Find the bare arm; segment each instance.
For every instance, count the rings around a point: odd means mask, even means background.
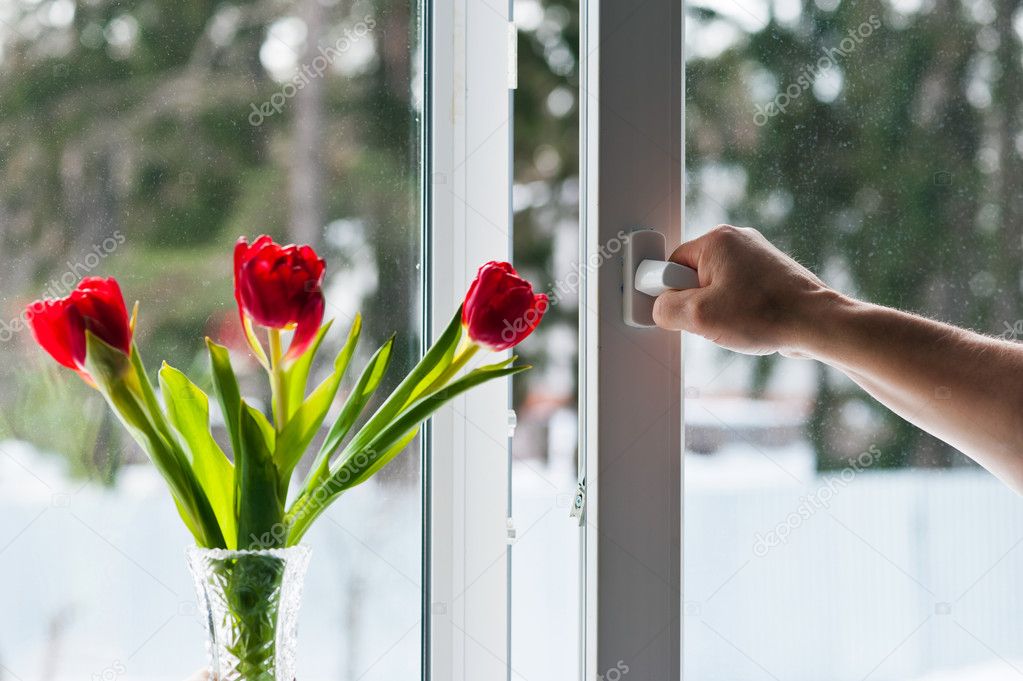
[[[1003,341],[888,308],[853,300],[829,289],[821,280],[768,243],[757,231],[724,226],[678,248],[671,259],[698,269],[701,289],[662,294],[655,307],[655,318],[661,327],[691,331],[730,349],[751,354],[781,353],[787,356],[813,358],[838,368],[897,414],[967,454],[1016,490],[1023,493],[1023,345]]]

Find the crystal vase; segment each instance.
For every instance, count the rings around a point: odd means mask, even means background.
[[[187,552],[188,563],[195,582],[200,616],[206,621],[207,648],[211,681],[294,681],[297,621],[304,578],[310,554],[309,547],[297,546],[284,549],[233,551],[192,547]]]

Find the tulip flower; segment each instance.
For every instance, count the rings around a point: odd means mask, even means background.
[[[59,364],[71,368],[96,388],[166,481],[180,516],[200,547],[242,549],[293,547],[335,498],[371,478],[412,443],[423,423],[444,404],[486,382],[509,377],[529,368],[509,357],[463,371],[474,354],[483,349],[503,351],[519,343],[537,327],[549,303],[507,263],[490,262],[480,268],[461,306],[418,362],[385,397],[375,395],[384,382],[396,343],[393,335],[375,350],[339,406],[336,399],[355,354],[362,330],[361,317],[357,315],[326,376],[313,388],[307,386],[313,362],[332,323],[323,321],[325,302],[321,289],[325,265],[310,246],[279,245],[263,235],[250,245],[243,236],[234,249],[235,297],[246,338],[267,371],[272,395],[272,420],[243,396],[227,348],[207,339],[213,387],[232,452],[229,457],[210,431],[210,396],[178,370],[165,363],[158,372],[158,392],[133,341],[135,317],[129,314],[116,280],[88,276],[66,298],[39,300],[28,306],[28,321],[35,339]],[[289,504],[292,477],[314,441],[320,443],[302,484]],[[270,351],[257,341],[256,327],[265,328]],[[282,331],[294,331],[287,353],[282,346]],[[325,433],[322,428],[329,413],[335,416]]]
[[[462,323],[470,340],[495,351],[501,351],[516,345],[529,336],[539,323],[549,304],[546,294],[536,294],[529,282],[521,278],[509,263],[492,261],[481,266],[466,295],[462,310]]]
[[[84,368],[86,357],[86,330],[109,345],[127,355],[131,354],[132,326],[119,285],[114,278],[87,277],[83,279],[70,295],[61,299],[46,299],[33,302],[27,308],[27,316],[34,338],[58,363],[76,371],[87,381],[92,382]]]
[[[265,357],[253,334],[249,318],[258,325],[273,330],[294,330],[294,335],[284,360],[288,361],[300,356],[314,339],[322,323],[325,304],[321,288],[326,265],[310,246],[279,245],[263,234],[251,246],[243,236],[237,241],[234,254],[234,270],[235,296],[246,335],[258,357]]]
[[[140,357],[133,343],[135,314],[129,316],[119,284],[114,278],[85,277],[66,298],[37,300],[27,306],[26,317],[36,342],[60,364],[76,371],[82,379],[101,393],[168,483],[181,515],[199,543],[209,546],[225,546],[225,540],[208,498],[177,439],[172,436],[170,423],[160,408]]]

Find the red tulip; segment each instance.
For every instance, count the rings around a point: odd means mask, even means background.
[[[58,362],[85,375],[83,370],[86,354],[86,330],[125,354],[130,356],[132,339],[131,323],[120,288],[116,280],[112,278],[86,277],[70,295],[61,299],[47,299],[33,302],[27,308],[26,315],[34,337],[41,347]]]
[[[293,329],[295,333],[285,359],[291,359],[301,354],[313,340],[322,322],[325,304],[321,288],[325,268],[325,264],[310,246],[278,245],[269,236],[263,235],[250,245],[244,237],[239,238],[235,248],[234,262],[235,295],[244,328],[247,315],[258,325],[273,329]]]
[[[466,295],[462,312],[462,323],[470,339],[493,350],[500,351],[516,345],[523,340],[536,328],[549,305],[548,298],[545,294],[535,294],[530,283],[518,276],[514,268],[508,262],[488,262],[480,268]]]

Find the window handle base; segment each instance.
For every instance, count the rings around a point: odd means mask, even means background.
[[[698,273],[691,268],[675,263],[665,261],[665,239],[662,234],[650,229],[639,229],[631,232],[623,250],[623,318],[627,325],[636,328],[654,328],[653,311],[654,299],[666,291],[699,288]]]

